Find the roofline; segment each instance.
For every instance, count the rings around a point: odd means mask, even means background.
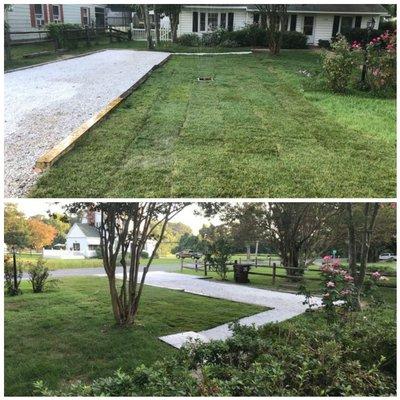
[[[289,10],[288,13],[293,14],[293,13],[300,14],[330,14],[339,15],[337,14],[346,15],[352,14],[363,15],[374,15],[387,16],[391,15],[387,12],[359,12],[355,11],[351,12],[321,11],[315,11]],[[207,9],[230,9],[245,10],[249,12],[253,12],[258,10],[254,9],[247,6],[234,5],[230,6],[220,5],[219,6],[213,5],[192,5],[183,5],[183,8]]]

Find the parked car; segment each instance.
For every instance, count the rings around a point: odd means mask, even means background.
[[[393,261],[397,260],[397,255],[396,255],[392,253],[383,253],[379,255],[379,260],[382,261]]]
[[[202,254],[198,252],[196,252],[192,250],[183,250],[175,254],[178,259],[190,258],[195,259],[200,259],[202,256]]]

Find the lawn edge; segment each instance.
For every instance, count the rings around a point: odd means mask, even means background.
[[[56,162],[60,158],[71,150],[80,138],[88,132],[92,128],[103,120],[123,101],[144,83],[150,76],[154,70],[162,66],[170,59],[172,54],[168,54],[167,57],[160,62],[152,66],[152,68],[130,87],[120,95],[112,100],[96,114],[77,128],[69,135],[51,149],[47,151],[36,161],[35,166],[36,172],[42,172]]]

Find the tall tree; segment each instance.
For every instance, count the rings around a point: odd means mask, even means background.
[[[64,244],[66,240],[66,236],[71,226],[67,219],[65,215],[57,213],[50,213],[49,217],[43,220],[46,224],[53,226],[56,229],[57,233],[52,243],[52,245],[59,244]]]
[[[4,241],[7,245],[11,246],[15,246],[19,248],[29,247],[30,236],[29,227],[26,219],[23,213],[18,210],[16,205],[11,203],[6,203],[4,211]]]
[[[157,47],[160,43],[160,17],[159,6],[155,4],[153,5],[154,13],[155,31],[155,35],[156,43]]]
[[[146,276],[156,253],[164,236],[167,223],[188,204],[177,203],[137,202],[133,203],[76,203],[69,207],[72,212],[81,209],[88,209],[99,211],[101,215],[101,221],[99,229],[100,241],[104,268],[108,279],[112,308],[116,323],[121,326],[127,326],[134,323],[138,310]],[[139,272],[140,257],[148,239],[154,239],[156,243],[153,251],[150,255],[140,277]],[[116,269],[118,264],[122,266],[122,279],[117,282]],[[160,226],[159,233],[155,232]]]
[[[272,55],[278,55],[281,49],[283,32],[287,29],[288,20],[287,5],[285,4],[264,4],[262,5],[257,5],[257,7],[260,12],[262,24],[266,26],[269,50]]]
[[[151,26],[149,12],[148,6],[147,4],[143,4],[141,5],[140,5],[142,16],[143,14],[146,35],[147,47],[149,49],[154,49],[154,45],[153,40],[151,34]]]
[[[175,43],[177,42],[177,33],[179,22],[179,16],[182,9],[182,5],[180,4],[173,4],[169,5],[165,4],[161,4],[159,6],[160,8],[160,12],[162,12],[167,16],[169,17],[171,30],[172,42]]]
[[[354,213],[355,203],[347,203],[346,205],[348,232],[349,258],[349,268],[354,280],[357,291],[358,304],[357,305],[358,309],[362,308],[360,298],[366,274],[368,255],[374,229],[375,223],[378,213],[380,207],[380,203],[366,203],[363,205],[363,209],[361,225],[358,230],[361,245],[360,258],[360,262],[357,264],[356,255],[357,227],[355,224]]]

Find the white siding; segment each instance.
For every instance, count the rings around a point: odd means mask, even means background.
[[[248,14],[246,10],[242,10],[223,8],[188,8],[181,11],[179,19],[178,36],[185,34],[192,33],[193,21],[193,12],[203,12],[207,13],[211,12],[216,13],[228,13],[233,12],[234,14],[233,29],[236,30],[243,28],[250,22],[247,15]],[[200,35],[205,32],[199,32],[197,33]]]
[[[315,18],[314,25],[315,23],[314,30],[314,40],[313,44],[317,45],[319,40],[331,40],[332,34],[334,16],[332,15],[316,15]]]
[[[35,31],[40,32],[41,29],[31,26],[30,13],[30,4],[14,4],[11,11],[6,11],[6,19],[9,24],[11,33],[13,31],[23,32],[28,31]],[[90,17],[93,22],[95,19],[95,5],[92,4],[63,4],[64,23],[71,23],[81,25],[81,7],[90,7]],[[27,34],[25,35],[11,35],[11,40],[24,40],[29,39],[44,38],[45,34],[38,35],[34,34]],[[102,7],[105,5],[96,5],[98,7]],[[43,31],[46,28],[42,28]]]

